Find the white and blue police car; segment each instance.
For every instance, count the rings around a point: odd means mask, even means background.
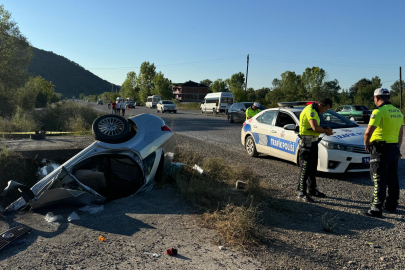
[[[241,133],[241,142],[244,146],[249,156],[254,157],[263,154],[272,156],[299,164],[298,155],[298,136],[299,118],[301,113],[304,108],[302,105],[311,104],[307,102],[284,102],[277,104],[281,107],[264,110],[252,118],[245,121]],[[366,128],[358,125],[354,122],[338,114],[331,110],[329,110],[320,116],[320,125],[323,127],[331,127],[335,133],[331,136],[324,136],[319,143],[318,171],[333,173],[358,172],[369,171],[370,155],[365,151],[364,142],[364,135]]]

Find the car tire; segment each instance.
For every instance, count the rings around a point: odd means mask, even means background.
[[[177,110],[175,110],[174,113],[177,113]]]
[[[234,120],[232,115],[230,114],[227,115],[228,121],[230,123],[234,123]]]
[[[165,110],[161,110],[162,113],[165,113]]]
[[[248,136],[246,139],[245,143],[245,147],[246,151],[250,157],[257,157],[258,155],[258,153],[256,149],[254,140],[252,136]]]
[[[92,132],[94,139],[102,142],[114,144],[125,142],[127,139],[129,131],[129,124],[125,118],[118,115],[110,114],[108,115],[104,115],[97,118],[93,123],[92,128]]]
[[[157,113],[159,113],[159,110],[157,108]]]

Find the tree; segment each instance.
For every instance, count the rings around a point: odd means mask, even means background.
[[[140,90],[139,91],[139,96],[140,100],[144,103],[146,103],[147,97],[147,96],[151,94],[154,87],[153,80],[156,74],[156,68],[154,64],[150,64],[149,61],[144,61],[141,65],[139,74],[137,78],[137,82]]]
[[[84,99],[85,95],[84,93],[80,93],[79,95],[79,99],[82,100]]]
[[[255,91],[256,100],[254,100],[260,103],[261,104],[265,104],[266,102],[266,98],[265,100],[267,93],[271,92],[270,91],[270,88],[268,88],[264,87],[264,88],[259,89]]]
[[[230,80],[229,83],[229,88],[230,90],[233,94],[235,102],[238,102],[245,101],[247,97],[245,91],[244,92],[245,81],[244,74],[241,72],[240,72],[232,75]]]
[[[169,100],[173,99],[173,94],[172,83],[169,79],[165,78],[163,73],[162,72],[158,72],[155,76],[153,80],[153,83],[155,87],[153,91],[152,90],[153,94],[158,95],[163,99],[165,100]]]
[[[254,89],[252,88],[248,88],[247,91],[247,99],[245,100],[253,102],[256,101],[256,93]]]
[[[390,87],[391,91],[390,92],[390,96],[392,97],[396,96],[400,94],[400,81],[398,80],[394,82]],[[402,91],[404,94],[405,90],[405,82],[403,79],[402,81]]]
[[[122,85],[121,89],[120,90],[120,95],[126,98],[130,97],[134,99],[135,100],[137,100],[139,96],[138,95],[139,90],[136,73],[133,71],[131,71],[127,73],[127,75],[126,79]]]
[[[213,83],[210,79],[206,79],[201,81],[200,82],[200,83],[206,85],[208,88],[208,93],[211,93],[212,92],[211,87]]]
[[[228,92],[229,90],[225,82],[221,79],[218,79],[214,81],[211,87],[212,92]]]
[[[365,78],[363,78],[357,82],[349,89],[350,97],[353,98],[356,94],[359,88],[363,88],[367,86],[372,84],[372,81],[369,80]]]
[[[4,9],[4,5],[0,5],[0,98],[2,105],[0,108],[0,115],[9,115],[14,111],[13,96],[12,90],[14,90],[23,85],[28,77],[27,73],[27,69],[32,57],[32,53],[30,45],[25,36],[21,34],[16,22],[11,17],[11,13]]]

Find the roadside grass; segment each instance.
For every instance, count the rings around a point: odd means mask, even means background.
[[[92,108],[83,106],[71,101],[61,101],[48,106],[41,110],[25,111],[18,107],[15,112],[11,117],[0,117],[0,132],[32,132],[37,131],[44,126],[47,131],[62,131],[75,132],[79,134],[88,134],[91,129],[93,121],[101,114]]]
[[[182,103],[177,100],[172,100],[176,105],[178,109],[187,110],[200,110],[200,107],[201,103],[196,102]]]
[[[176,147],[175,156],[175,162],[182,164],[179,166],[174,166],[171,175],[166,178],[164,182],[175,183],[183,197],[185,199],[204,212],[201,218],[203,226],[217,230],[219,238],[216,243],[226,244],[242,249],[246,249],[252,245],[256,246],[260,243],[266,241],[266,237],[264,233],[260,218],[259,204],[257,204],[255,199],[261,197],[264,187],[250,169],[240,164],[234,165],[227,164],[223,158],[219,157],[205,158],[200,154],[194,151],[188,145],[180,147]],[[246,182],[246,188],[241,190],[235,189],[235,183],[239,180]],[[201,174],[192,168],[194,165],[198,165],[205,171]],[[246,204],[250,201],[249,205]]]

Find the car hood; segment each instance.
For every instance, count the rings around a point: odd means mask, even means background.
[[[332,131],[335,133],[331,136],[327,136],[323,137],[323,141],[335,143],[338,143],[352,145],[364,145],[364,135],[366,128],[361,126],[357,126],[359,127],[347,128],[339,129],[335,129]]]

